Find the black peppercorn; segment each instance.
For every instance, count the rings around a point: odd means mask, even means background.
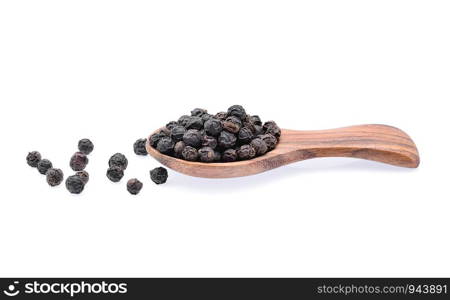
[[[222,155],[220,154],[222,153],[216,150],[214,152],[214,161],[216,161],[216,162],[221,160]]]
[[[184,142],[182,141],[180,141],[176,143],[174,147],[174,153],[175,157],[180,158],[182,158],[182,153],[184,149],[186,146]]]
[[[167,123],[165,127],[170,131],[176,126],[178,125],[178,122],[174,121],[170,121],[172,122]]]
[[[88,158],[84,153],[80,152],[77,152],[71,157],[70,162],[70,167],[75,171],[80,171],[84,169],[88,163],[89,162]]]
[[[190,129],[183,135],[183,139],[184,143],[188,146],[191,146],[195,148],[199,148],[201,146],[202,142],[202,137],[199,131],[195,129]]]
[[[186,128],[180,125],[176,125],[178,126],[174,126],[171,131],[171,138],[174,142],[181,141],[183,138],[184,133],[185,135],[186,129]]]
[[[46,175],[46,180],[49,185],[53,187],[58,185],[63,181],[64,177],[62,170],[54,168],[51,168],[47,170]]]
[[[245,119],[247,115],[245,109],[240,105],[232,105],[228,110],[228,115],[231,116],[235,116],[242,120],[244,120]]]
[[[216,114],[215,117],[216,118],[219,120],[223,121],[224,120],[228,117],[228,113],[226,112],[220,112]]]
[[[152,134],[149,138],[149,142],[152,147],[156,147],[156,146],[160,139],[167,136],[164,132],[160,131],[159,133]]]
[[[86,184],[87,184],[89,180],[89,173],[84,170],[82,171],[77,171],[75,175],[80,177],[85,185]]]
[[[219,119],[213,118],[211,118],[204,123],[204,127],[205,131],[208,135],[215,136],[219,135],[222,130],[222,123]]]
[[[78,144],[78,147],[79,151],[87,155],[91,153],[93,151],[94,147],[93,143],[88,139],[81,139]]]
[[[261,136],[258,136],[265,142],[267,146],[269,151],[274,149],[275,148],[278,141],[277,138],[270,134],[265,134]]]
[[[198,153],[200,161],[205,162],[213,162],[215,158],[215,154],[213,149],[210,147],[203,147],[198,150]]]
[[[198,157],[198,150],[193,147],[189,146],[185,146],[183,150],[182,151],[182,156],[185,160],[192,161],[197,161]]]
[[[133,149],[136,155],[142,155],[144,156],[148,154],[146,148],[146,144],[147,140],[143,138],[136,140],[134,144],[133,145]]]
[[[151,180],[157,184],[162,184],[166,182],[168,177],[168,173],[166,169],[162,167],[158,167],[150,171],[150,174]]]
[[[240,119],[234,116],[229,116],[231,117],[227,117],[227,118],[222,124],[223,129],[224,129],[232,133],[238,133],[242,126],[242,123]]]
[[[33,152],[29,152],[26,158],[27,164],[32,167],[37,167],[38,164],[41,159],[41,154],[37,151],[31,151]]]
[[[129,180],[128,179],[127,185],[127,189],[132,195],[136,195],[139,193],[143,186],[143,183],[138,180],[139,179],[134,178]]]
[[[262,135],[263,133],[263,127],[259,125],[254,125],[255,130],[254,134],[255,136]]]
[[[157,150],[162,153],[165,154],[171,154],[174,148],[174,143],[171,138],[167,137],[161,138],[157,145]]]
[[[248,145],[242,145],[237,151],[238,158],[241,160],[245,160],[250,159],[256,156],[256,152],[254,148],[251,146],[247,144]]]
[[[203,114],[201,117],[203,122],[205,122],[212,118],[213,118],[213,116],[207,113]]]
[[[232,149],[228,149],[224,151],[222,155],[222,160],[225,162],[233,162],[237,160],[237,155],[236,150]]]
[[[186,127],[189,122],[191,118],[191,116],[185,115],[184,115],[180,117],[177,122],[180,125]]]
[[[260,117],[257,115],[252,116],[250,118],[250,122],[255,125],[261,126],[262,124]]]
[[[204,115],[205,114],[207,114],[207,110],[206,109],[196,108],[195,109],[191,111],[191,116],[195,116],[200,117]]]
[[[108,169],[106,174],[109,179],[114,182],[119,182],[122,178],[124,176],[124,172],[122,168],[120,166],[116,166],[114,165],[109,168]]]
[[[43,159],[39,161],[37,165],[37,168],[40,174],[46,174],[47,171],[51,168],[52,168],[52,163],[47,159]]]
[[[242,127],[238,134],[238,139],[241,144],[245,144],[249,143],[252,139],[253,138],[253,134],[252,130],[248,127]]]
[[[203,125],[203,121],[201,117],[194,116],[193,115],[187,123],[185,127],[187,128],[185,129],[196,129],[198,130],[202,129]]]
[[[118,153],[117,153],[110,157],[108,164],[110,166],[108,167],[116,166],[123,170],[127,169],[128,161],[124,154]]]
[[[211,136],[206,135],[204,136],[203,137],[202,146],[205,147],[209,147],[213,149],[215,149],[216,148],[218,143],[216,138]]]
[[[273,121],[269,121],[265,123],[264,124],[263,129],[266,134],[270,134],[274,136],[278,139],[279,139],[281,135],[281,131],[277,124]]]
[[[227,131],[222,131],[219,136],[218,141],[218,145],[223,148],[227,149],[233,147],[236,143],[237,138],[236,137],[234,134]]]
[[[259,138],[254,138],[250,143],[251,146],[255,149],[256,153],[257,156],[262,155],[266,153],[268,149],[267,145],[263,140]]]
[[[84,189],[84,187],[85,185],[80,177],[76,175],[72,175],[67,178],[65,184],[70,193],[76,194],[80,194]]]

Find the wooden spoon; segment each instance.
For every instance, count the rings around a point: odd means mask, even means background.
[[[262,156],[249,160],[226,163],[206,163],[186,161],[162,154],[147,143],[146,147],[149,154],[162,164],[178,172],[192,176],[210,178],[226,178],[252,175],[263,172],[298,161],[314,158],[325,157],[352,157],[376,161],[402,167],[413,168],[418,167],[420,160],[417,148],[411,138],[405,133],[399,129],[391,126],[374,124],[372,125],[361,125],[329,130],[301,131],[283,129],[279,143],[275,149]]]

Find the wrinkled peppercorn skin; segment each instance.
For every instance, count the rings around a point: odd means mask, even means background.
[[[137,195],[139,193],[143,186],[143,183],[138,180],[139,179],[134,178],[129,180],[128,179],[127,185],[127,189],[129,193],[133,195]]]
[[[189,146],[185,146],[185,147],[182,151],[182,156],[185,160],[190,161],[197,161],[198,157],[198,152],[196,148]]]
[[[166,169],[162,167],[158,167],[150,171],[150,176],[152,181],[157,184],[162,184],[166,182],[168,177],[168,173]]]
[[[65,184],[70,193],[76,194],[80,194],[84,189],[84,187],[85,185],[80,177],[76,175],[72,175],[67,178]]]
[[[77,171],[75,175],[80,177],[85,185],[86,184],[87,184],[89,180],[89,173],[87,171],[83,170],[84,171]]]
[[[142,138],[142,139],[137,139],[133,145],[134,154],[143,156],[147,155],[146,144],[147,140]]]
[[[116,166],[124,170],[126,169],[128,165],[128,161],[124,154],[119,153],[115,153],[114,156],[113,154],[109,160],[108,164],[110,167],[115,166]]]
[[[79,151],[86,155],[88,155],[93,151],[94,147],[94,145],[91,140],[84,138],[86,139],[81,139],[78,144],[78,147]]]
[[[124,175],[124,171],[121,167],[112,165],[114,166],[109,167],[106,174],[108,178],[109,179],[113,182],[118,182],[122,179]]]
[[[29,152],[26,158],[27,164],[32,167],[37,167],[38,164],[41,159],[41,154],[37,151],[31,151],[33,152]]]
[[[75,171],[79,171],[84,170],[87,165],[89,161],[87,155],[81,152],[77,152],[71,157],[70,162],[70,167]]]
[[[61,169],[53,168],[51,168],[47,170],[46,175],[46,180],[49,185],[53,187],[58,185],[63,181],[64,177],[64,175]]]
[[[245,109],[240,105],[232,105],[228,110],[228,115],[231,116],[235,116],[239,118],[240,120],[244,120],[245,119],[247,115]]]
[[[186,145],[189,146],[196,148],[199,148],[202,144],[202,136],[200,132],[198,130],[194,129],[189,129],[183,136],[183,140]]]
[[[52,168],[52,163],[47,159],[43,159],[39,161],[37,165],[37,170],[38,168],[39,173],[45,175],[47,171],[51,168]]]

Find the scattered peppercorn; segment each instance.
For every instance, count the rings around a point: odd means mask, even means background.
[[[82,179],[78,176],[76,175],[72,175],[67,178],[65,184],[70,193],[76,194],[80,194],[84,189],[85,184],[84,183]]]
[[[52,168],[52,163],[47,159],[43,159],[39,161],[37,165],[37,168],[40,174],[46,174],[47,171],[51,168]]]
[[[127,189],[131,194],[136,195],[139,193],[143,186],[143,183],[138,180],[139,179],[134,178],[129,180],[128,179],[127,185]]]
[[[139,155],[143,155],[143,156],[147,155],[146,144],[147,140],[142,138],[143,139],[140,139],[136,140],[133,146],[133,147],[135,154]]]
[[[27,164],[32,167],[37,167],[38,164],[41,159],[41,154],[37,151],[31,151],[33,152],[29,152],[26,158]]]
[[[109,179],[113,182],[118,182],[122,179],[124,175],[124,171],[120,166],[114,165],[109,168],[108,169],[106,174]]]
[[[213,162],[232,162],[238,160],[250,159],[262,155],[275,148],[281,136],[281,130],[273,120],[263,123],[258,115],[249,115],[241,105],[233,105],[225,112],[220,112],[216,114],[209,114],[206,109],[198,108],[193,109],[190,115],[183,115],[176,122],[172,121],[158,132],[150,136],[150,145],[161,153],[190,161]]]
[[[109,168],[110,167],[116,166],[123,170],[125,170],[126,169],[128,165],[128,161],[124,154],[118,153],[117,153],[110,157],[108,164],[109,164]]]
[[[166,169],[162,167],[158,167],[150,171],[150,174],[151,180],[157,184],[162,184],[166,182],[168,177],[168,173]]]
[[[54,168],[51,168],[47,170],[46,175],[46,180],[49,185],[53,187],[59,185],[63,180],[64,176],[62,170]]]
[[[93,151],[94,147],[93,143],[88,139],[81,139],[78,144],[78,148],[80,152],[85,153],[83,154],[88,155]]]
[[[83,171],[76,172],[75,176],[76,175],[79,176],[82,180],[84,184],[87,184],[89,180],[89,173],[87,171],[83,170]]]
[[[84,170],[87,165],[89,161],[87,155],[81,152],[77,152],[75,153],[74,153],[70,160],[70,167],[75,171],[79,171]]]

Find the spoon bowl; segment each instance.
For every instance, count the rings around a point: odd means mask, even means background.
[[[191,176],[209,178],[226,178],[246,176],[260,173],[295,162],[308,159],[324,157],[351,157],[376,161],[401,167],[416,168],[420,162],[418,151],[414,142],[406,133],[397,128],[385,125],[371,124],[346,127],[337,129],[305,131],[282,129],[279,143],[275,149],[261,156],[249,160],[221,163],[211,163],[193,162],[180,159],[163,154],[151,146],[147,140],[146,148],[149,154],[162,164],[178,172]]]

